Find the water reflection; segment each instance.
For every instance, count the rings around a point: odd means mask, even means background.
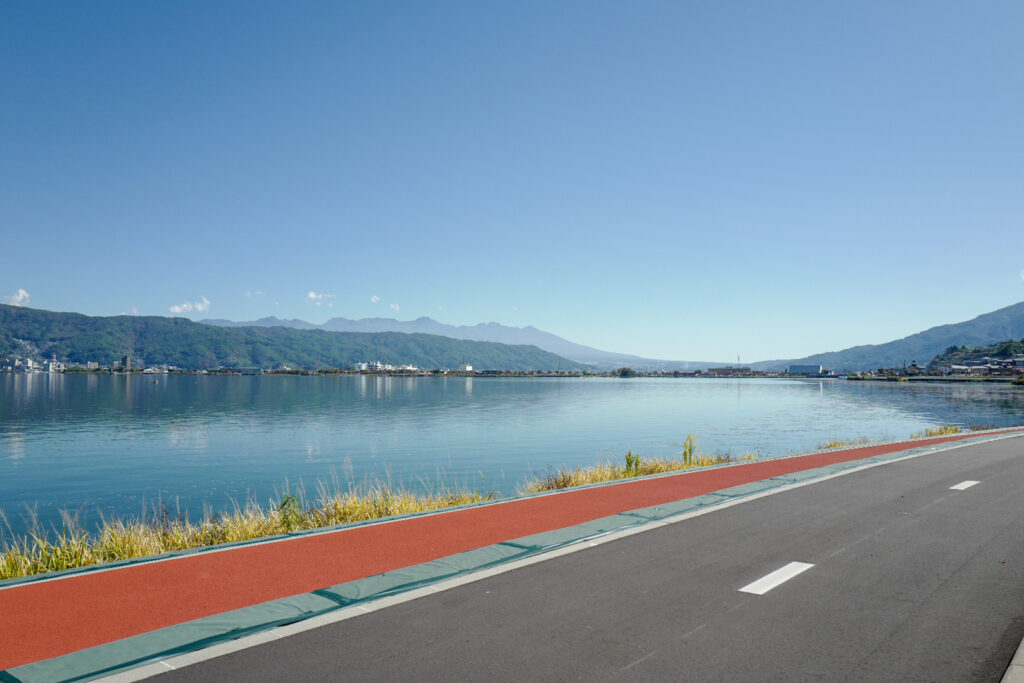
[[[2,448],[3,456],[12,461],[18,461],[23,459],[25,455],[25,434],[18,432],[9,432],[2,435]]]
[[[209,443],[208,430],[199,424],[180,422],[175,422],[167,425],[166,430],[169,446],[175,450],[189,450],[203,453],[207,451]]]

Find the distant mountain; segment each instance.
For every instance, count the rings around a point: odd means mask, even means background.
[[[107,366],[129,353],[136,363],[151,365],[167,364],[185,368],[246,367],[275,368],[285,365],[300,368],[348,367],[357,362],[378,361],[390,364],[410,364],[425,368],[454,368],[466,362],[478,369],[542,370],[574,370],[586,367],[533,346],[473,341],[426,334],[332,332],[319,329],[302,330],[284,326],[217,327],[180,318],[144,316],[91,317],[76,313],[60,313],[0,304],[0,357],[15,354],[41,360],[55,355],[61,360],[83,364],[92,360]]]
[[[200,324],[206,324],[224,327],[272,327],[277,326],[290,327],[296,329],[326,329],[319,326],[297,319],[280,319],[273,316],[269,316],[250,322],[235,322],[224,319],[211,319],[199,321]]]
[[[977,317],[968,321],[934,327],[898,340],[878,345],[862,345],[839,351],[817,354],[800,359],[768,361],[752,364],[755,369],[769,370],[786,368],[791,364],[819,364],[828,369],[839,371],[854,371],[893,367],[900,367],[915,360],[922,366],[951,346],[982,346],[1024,337],[1024,301]]]
[[[446,325],[428,317],[422,317],[407,322],[389,318],[366,318],[357,320],[335,317],[318,326],[298,319],[284,320],[272,316],[249,322],[235,322],[224,320],[201,320],[205,324],[229,327],[257,326],[262,327],[278,326],[302,329],[318,329],[341,332],[395,332],[432,334],[458,339],[493,342],[517,345],[530,345],[596,369],[612,369],[624,366],[647,370],[693,370],[722,365],[722,363],[694,361],[669,361],[643,358],[633,355],[609,352],[574,343],[534,327],[510,327],[493,322],[467,326]]]

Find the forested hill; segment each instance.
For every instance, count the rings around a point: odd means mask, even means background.
[[[858,346],[839,351],[817,354],[801,359],[759,362],[752,365],[756,369],[782,369],[791,364],[820,364],[826,368],[838,371],[853,371],[902,366],[914,360],[923,365],[952,345],[982,346],[998,343],[1004,340],[1024,338],[1024,301],[977,317],[968,321],[938,326],[885,344]]]
[[[962,364],[980,361],[985,358],[998,359],[1009,359],[1019,355],[1024,355],[1024,338],[1020,341],[1007,341],[996,344],[978,347],[970,346],[950,346],[941,354],[937,356],[931,361],[935,364]]]
[[[285,365],[298,368],[348,367],[357,362],[374,361],[397,365],[410,364],[423,368],[455,368],[465,362],[477,369],[542,370],[578,370],[583,366],[532,346],[461,340],[425,334],[328,332],[321,330],[301,330],[282,327],[247,327],[225,328],[196,323],[187,319],[152,316],[93,317],[75,313],[60,313],[0,304],[0,357],[15,355],[46,359],[56,354],[58,360],[83,364],[91,360],[107,366],[129,353],[134,364],[172,365],[184,368],[248,367],[275,368]]]
[[[205,319],[198,322],[225,327],[268,327],[281,326],[299,329],[316,329],[345,332],[397,332],[430,334],[453,338],[516,345],[531,345],[598,370],[610,370],[624,366],[647,370],[693,370],[724,365],[724,362],[658,360],[628,354],[606,351],[575,343],[532,326],[510,327],[493,322],[459,326],[442,323],[427,317],[421,317],[414,320],[402,321],[391,318],[366,318],[355,320],[339,317],[332,318],[321,324],[315,324],[299,319],[281,319],[271,316],[248,322],[238,322],[222,319]]]

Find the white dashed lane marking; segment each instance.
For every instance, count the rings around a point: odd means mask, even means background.
[[[981,482],[980,481],[967,480],[960,483],[950,487],[951,490],[959,490],[961,491],[971,487]]]
[[[767,592],[814,566],[813,564],[798,562],[791,562],[783,567],[770,573],[740,589],[740,592],[762,595]]]

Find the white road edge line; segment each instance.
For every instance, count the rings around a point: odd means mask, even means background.
[[[790,562],[790,563],[747,585],[739,589],[742,592],[760,595],[764,594],[814,566],[813,564],[798,562]]]
[[[971,480],[966,480],[949,488],[952,490],[959,490],[961,491],[980,483],[979,481]]]

